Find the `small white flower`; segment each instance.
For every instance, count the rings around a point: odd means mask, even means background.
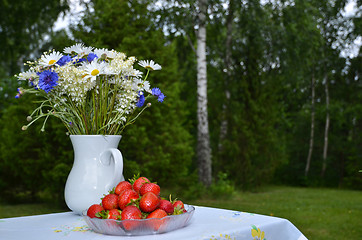
[[[162,69],[161,65],[160,65],[156,63],[152,60],[148,61],[150,60],[140,60],[138,64],[143,67],[147,69],[154,70],[160,70]]]
[[[120,70],[116,69],[114,69],[111,65],[107,64],[104,70],[104,73],[108,75],[118,75],[120,74]]]
[[[55,51],[48,54],[43,54],[39,61],[39,65],[47,67],[47,66],[51,66],[56,64],[56,62],[64,55],[59,52]]]

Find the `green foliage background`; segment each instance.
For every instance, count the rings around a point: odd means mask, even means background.
[[[232,36],[231,69],[226,70],[224,65],[227,9],[223,6],[230,1],[214,0],[210,2],[210,13],[207,32],[209,116],[213,161],[214,183],[211,187],[216,195],[229,194],[234,188],[251,189],[269,183],[277,183],[310,186],[344,187],[361,189],[362,177],[358,170],[362,169],[362,116],[361,53],[352,58],[341,57],[341,46],[352,42],[357,36],[361,36],[361,18],[344,19],[340,12],[348,1],[296,1],[289,5],[278,2],[261,4],[257,0],[235,1]],[[60,1],[44,2],[47,12],[40,11],[35,4],[12,3],[2,0],[0,6],[24,8],[28,7],[36,16],[20,29],[19,24],[8,20],[17,12],[9,13],[9,18],[0,17],[0,42],[4,47],[0,52],[0,180],[1,198],[13,199],[21,193],[35,200],[50,193],[62,204],[64,185],[73,162],[72,147],[65,128],[55,119],[50,119],[45,132],[40,132],[41,122],[25,131],[20,130],[34,106],[35,96],[25,96],[14,100],[17,86],[22,85],[12,75],[23,70],[21,62],[38,57],[42,51],[54,48],[60,51],[65,47],[80,41],[89,46],[114,49],[136,57],[140,60],[151,58],[162,65],[162,71],[152,72],[150,77],[152,86],[158,87],[167,95],[163,104],[152,102],[152,106],[131,126],[124,132],[119,146],[125,161],[124,177],[130,178],[137,172],[165,186],[178,187],[197,197],[203,187],[197,184],[196,153],[196,57],[191,46],[195,47],[195,18],[197,11],[194,1],[186,1],[189,7],[176,7],[171,0],[161,10],[152,8],[153,1],[94,0],[85,5],[85,10],[79,23],[71,25],[69,31],[53,31],[52,26],[59,13],[68,9],[67,2]],[[314,145],[310,174],[305,178],[304,172],[308,151],[310,134],[311,94],[310,85],[312,76],[316,79],[316,120]],[[322,158],[326,110],[324,88],[326,75],[329,80],[330,103],[329,112],[331,119],[326,175],[321,177]],[[226,139],[219,139],[221,121],[224,117],[228,122],[228,130]],[[337,32],[341,28],[349,32],[348,36],[338,37]],[[225,90],[230,90],[230,99],[226,102]],[[361,15],[361,6],[357,5],[358,10],[357,17]],[[226,114],[221,110],[224,103],[227,107]]]

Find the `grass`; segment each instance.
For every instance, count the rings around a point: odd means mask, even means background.
[[[68,209],[60,207],[54,207],[54,205],[49,204],[45,203],[41,203],[21,204],[7,204],[1,203],[0,206],[0,218],[18,217],[22,216],[26,216],[44,214],[62,212],[69,211]]]
[[[331,189],[305,188],[278,186],[270,186],[256,193],[246,192],[236,192],[233,197],[225,199],[221,197],[217,199],[205,198],[195,200],[185,201],[189,204],[235,210],[266,215],[270,215],[287,219],[295,225],[308,239],[318,240],[331,239],[362,239],[362,230],[361,226],[362,212],[362,192],[358,191]],[[47,204],[20,204],[14,205],[0,204],[0,218],[23,216],[68,211],[67,209]]]
[[[190,204],[214,207],[228,209],[274,216],[288,219],[292,223],[309,239],[317,240],[332,239],[362,239],[362,229],[361,225],[362,213],[362,192],[358,191],[331,189],[303,188],[277,186],[269,187],[258,193],[242,192],[238,192],[230,199],[201,199],[190,202]]]

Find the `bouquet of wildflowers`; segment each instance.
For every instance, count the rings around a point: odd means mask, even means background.
[[[132,124],[151,103],[145,104],[146,99],[150,97],[156,97],[159,102],[163,102],[165,97],[159,88],[151,88],[148,77],[151,70],[160,70],[161,66],[153,61],[139,61],[138,64],[147,70],[146,75],[133,67],[136,62],[136,57],[128,57],[123,53],[106,49],[96,49],[79,44],[70,47],[66,47],[62,53],[53,50],[45,53],[37,61],[25,63],[30,69],[15,76],[20,80],[25,80],[29,82],[29,89],[18,88],[17,98],[26,93],[33,93],[39,95],[41,99],[38,106],[27,119],[30,123],[22,128],[26,130],[31,124],[40,119],[45,119],[41,130],[44,131],[45,123],[50,116],[55,116],[61,120],[72,135],[120,135],[127,125]]]

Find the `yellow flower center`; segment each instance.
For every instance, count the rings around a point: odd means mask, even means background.
[[[51,60],[47,63],[50,65],[54,64],[56,61],[57,60]]]
[[[94,69],[93,71],[92,69],[91,75],[94,76],[98,75],[99,74],[99,70],[98,69]]]

